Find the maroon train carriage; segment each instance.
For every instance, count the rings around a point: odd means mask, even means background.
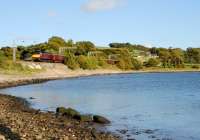
[[[55,63],[64,63],[64,59],[65,57],[60,55],[54,54],[53,53],[51,61]]]
[[[55,54],[45,53],[40,53],[38,54],[34,54],[32,55],[32,59],[35,61],[48,62],[59,63],[63,63],[64,61],[64,56],[59,55]]]

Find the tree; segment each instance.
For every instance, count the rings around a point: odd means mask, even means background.
[[[12,58],[13,53],[13,49],[10,47],[2,47],[1,49],[5,56],[5,57]]]
[[[133,46],[129,43],[111,43],[108,45],[112,48],[127,48]]]
[[[187,48],[185,57],[186,61],[186,62],[191,63],[200,63],[200,48]]]
[[[66,47],[67,45],[66,41],[62,38],[60,37],[54,36],[50,38],[49,38],[48,42],[48,46],[51,48],[54,48],[52,49],[57,50],[61,47]]]
[[[125,48],[138,50],[145,51],[149,51],[149,48],[146,47],[142,45],[127,43],[111,43],[108,45],[112,48]]]
[[[133,68],[134,70],[138,70],[142,69],[143,65],[142,62],[136,59],[132,58],[131,62],[132,61]]]
[[[170,54],[168,50],[166,49],[162,49],[160,50],[159,51],[159,57],[161,60],[162,64],[164,68],[169,67],[170,67]]]
[[[70,39],[66,42],[66,46],[69,47],[73,47],[74,45],[74,43],[72,39]]]
[[[184,55],[182,50],[180,49],[170,49],[171,59],[171,65],[174,67],[183,67],[184,63],[184,59],[183,61],[184,58]]]
[[[160,63],[159,59],[151,58],[150,58],[146,64],[147,67],[155,67],[159,65]]]
[[[155,47],[153,47],[150,49],[150,53],[153,55],[158,55],[159,54],[159,50]]]
[[[88,41],[80,41],[82,42],[78,42],[76,43],[77,49],[77,50],[76,54],[79,55],[87,55],[88,53],[88,52],[96,50],[95,47],[95,46],[92,42]]]

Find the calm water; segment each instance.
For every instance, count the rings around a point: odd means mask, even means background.
[[[6,89],[0,91],[1,92],[21,97],[27,98],[32,97],[36,98],[35,100],[31,100],[33,107],[45,110],[55,110],[55,108],[59,106],[72,107],[84,113],[102,114],[112,120],[112,125],[107,127],[108,129],[117,133],[117,129],[129,129],[130,138],[134,137],[139,140],[159,139],[164,140],[170,139],[177,140],[200,140],[200,73],[150,73],[148,74],[129,74],[121,75],[99,76],[77,78],[64,80],[52,81],[42,84],[25,86]],[[153,130],[153,134],[143,133],[147,129]]]

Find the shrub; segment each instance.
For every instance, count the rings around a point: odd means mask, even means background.
[[[138,70],[143,68],[143,66],[142,62],[138,60],[133,58],[132,61],[133,68],[134,70]]]
[[[117,65],[117,67],[123,70],[126,70],[126,62],[122,59],[120,59]]]
[[[132,65],[131,57],[125,56],[123,56],[118,59],[119,61],[117,65],[118,67],[119,68],[123,70],[129,70],[133,68],[133,63]]]
[[[70,69],[74,70],[80,68],[79,63],[77,61],[76,56],[75,58],[74,54],[69,54],[65,57],[64,64],[67,65]]]
[[[85,69],[96,69],[98,66],[98,62],[96,58],[94,57],[87,57],[82,55],[78,57],[78,62],[80,66],[80,68]]]
[[[98,61],[98,65],[103,68],[107,68],[109,65],[106,60],[100,59]]]
[[[199,65],[193,65],[192,68],[197,69],[199,69],[200,67]]]
[[[150,58],[146,64],[145,66],[150,67],[155,67],[159,65],[160,61],[159,60],[154,58]]]

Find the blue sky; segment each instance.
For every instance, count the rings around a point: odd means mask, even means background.
[[[63,37],[66,39],[72,39],[76,41],[83,40],[89,40],[100,46],[105,45],[111,42],[130,42],[136,44],[144,44],[148,46],[167,47],[171,46],[184,48],[189,47],[200,47],[200,1],[198,0],[1,0],[0,9],[0,45],[10,45],[14,39],[17,44],[22,44],[20,40],[24,40],[26,44],[41,42],[45,41],[50,37],[54,35]]]

